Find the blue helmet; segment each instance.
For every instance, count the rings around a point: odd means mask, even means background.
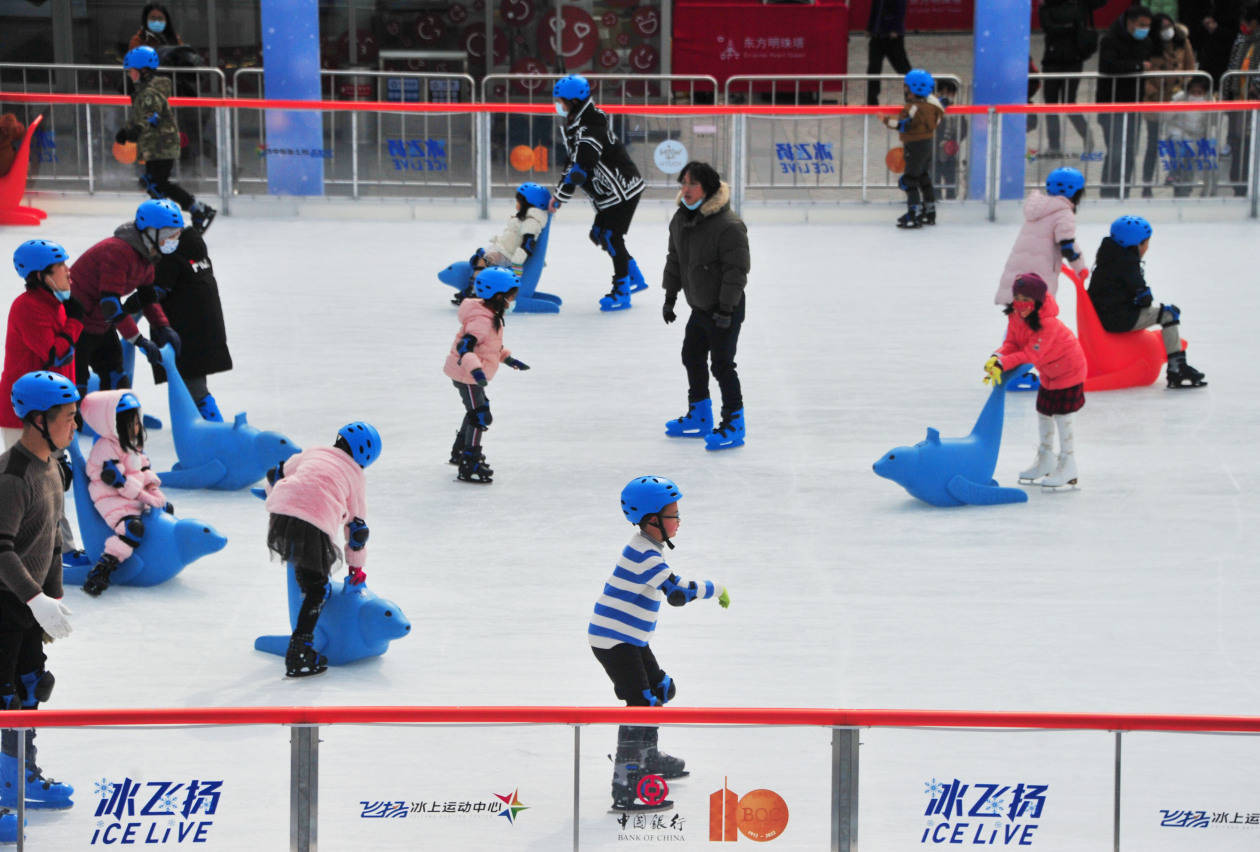
[[[1060,167],[1050,172],[1046,180],[1046,193],[1051,196],[1061,196],[1069,198],[1085,188],[1085,179],[1083,174],[1077,169],[1069,167]]]
[[[24,280],[33,272],[40,272],[55,264],[68,261],[69,256],[64,247],[57,243],[41,239],[24,241],[15,251],[13,257],[15,269]]]
[[[159,65],[159,54],[152,48],[147,46],[139,46],[130,50],[125,54],[123,62],[124,69],[156,69]]]
[[[150,199],[141,203],[137,209],[135,217],[135,224],[140,230],[170,228],[184,228],[184,222],[182,212],[178,205],[170,199]]]
[[[1112,224],[1110,230],[1110,236],[1119,245],[1126,248],[1136,246],[1150,238],[1153,233],[1153,228],[1145,218],[1126,215],[1115,220]]]
[[[115,409],[115,414],[120,414],[124,412],[141,408],[138,398],[130,392],[126,392],[120,396]]]
[[[73,382],[58,373],[46,371],[36,371],[21,376],[13,385],[11,391],[11,402],[14,410],[18,417],[24,420],[30,412],[45,412],[59,405],[78,401],[81,397]]]
[[[544,210],[550,205],[552,198],[550,191],[538,184],[533,182],[527,182],[521,184],[517,189],[517,194],[524,198],[527,203],[534,207],[540,208]]]
[[[935,85],[934,79],[928,71],[921,69],[913,69],[904,76],[904,83],[911,93],[917,96],[926,97],[933,93]]]
[[[659,512],[663,508],[681,498],[683,494],[674,482],[663,477],[648,475],[634,478],[622,489],[621,496],[622,511],[630,522],[636,524],[640,523],[645,516]]]
[[[380,455],[382,443],[379,433],[375,427],[363,421],[355,421],[344,426],[338,430],[338,436],[346,441],[350,448],[351,454],[355,462],[359,464],[361,468],[366,468],[374,462]]]
[[[507,267],[488,267],[479,273],[474,282],[474,289],[476,297],[483,300],[488,299],[499,293],[505,293],[520,286],[520,278]]]
[[[571,74],[560,79],[553,87],[553,98],[580,100],[584,100],[590,96],[591,92],[590,84],[586,78],[577,74]]]

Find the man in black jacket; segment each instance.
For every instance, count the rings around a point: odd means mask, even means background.
[[[1092,12],[1106,4],[1106,0],[1046,0],[1037,12],[1044,36],[1044,50],[1042,60],[1042,71],[1047,74],[1073,74],[1082,72],[1084,62],[1096,51],[1098,35],[1093,27]],[[1076,103],[1080,79],[1073,77],[1055,78],[1049,77],[1045,80],[1044,99],[1046,103]],[[1048,149],[1053,152],[1061,152],[1060,118],[1056,115],[1049,115],[1046,120]],[[1068,119],[1082,138],[1086,139],[1087,123],[1082,115],[1069,115]]]
[[[905,21],[907,0],[872,0],[866,29],[869,35],[867,75],[875,75],[881,73],[884,57],[888,60],[898,74],[904,75],[911,70],[912,64],[908,58],[904,47]],[[867,85],[867,105],[878,105],[881,88],[879,80],[870,80]]]
[[[556,189],[553,210],[570,200],[579,185],[589,197],[597,212],[589,235],[592,242],[611,257],[614,268],[611,291],[599,300],[601,311],[616,311],[631,308],[630,293],[646,289],[647,285],[633,257],[629,254],[624,241],[645,185],[640,173],[611,127],[607,114],[594,105],[588,80],[579,75],[569,75],[557,82],[553,90],[556,110],[564,119],[563,136],[567,160],[560,183]]]
[[[1153,15],[1145,6],[1131,6],[1112,25],[1100,42],[1099,71],[1102,75],[1136,75],[1151,68],[1152,41],[1149,36]],[[1106,153],[1103,166],[1101,197],[1119,198],[1122,176],[1126,182],[1132,180],[1139,124],[1132,113],[1100,113],[1099,120],[1106,138]],[[1137,76],[1099,79],[1096,101],[1100,103],[1135,103],[1141,100],[1141,82]]]

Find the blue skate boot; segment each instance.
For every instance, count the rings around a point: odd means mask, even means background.
[[[687,413],[666,423],[666,435],[672,437],[704,437],[712,431],[714,425],[711,399],[706,398],[689,404]]]
[[[74,791],[72,786],[46,778],[36,762],[37,749],[34,744],[35,730],[28,730],[26,738],[26,788],[25,793],[26,807],[34,809],[66,809],[72,807],[71,797]],[[16,807],[17,799],[19,761],[16,755],[17,731],[7,730],[3,732],[3,748],[0,754],[0,806],[12,809]]]
[[[625,310],[631,308],[630,293],[631,278],[629,275],[623,278],[614,280],[610,293],[600,298],[600,310],[607,312]]]
[[[6,808],[0,807],[0,844],[15,844],[17,841],[17,832],[18,830],[16,814],[12,813]]]
[[[628,271],[630,282],[629,292],[633,294],[647,289],[648,285],[634,258],[630,258],[628,262],[629,266]]]
[[[727,414],[723,414],[722,421],[714,431],[705,436],[706,444],[706,450],[713,451],[742,446],[745,442],[745,421],[743,408]]]
[[[218,422],[223,422],[222,415],[212,394],[207,394],[194,402],[203,419],[207,421]]]

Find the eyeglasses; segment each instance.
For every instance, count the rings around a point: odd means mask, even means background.
[[[680,515],[674,514],[672,515],[658,515],[662,519],[669,519],[678,520]]]

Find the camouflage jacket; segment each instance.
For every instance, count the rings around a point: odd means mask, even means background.
[[[172,91],[171,80],[163,76],[154,75],[139,83],[132,97],[132,108],[127,128],[131,136],[136,139],[138,159],[147,162],[153,160],[173,160],[179,157],[181,148],[179,131],[173,111],[168,101]]]

